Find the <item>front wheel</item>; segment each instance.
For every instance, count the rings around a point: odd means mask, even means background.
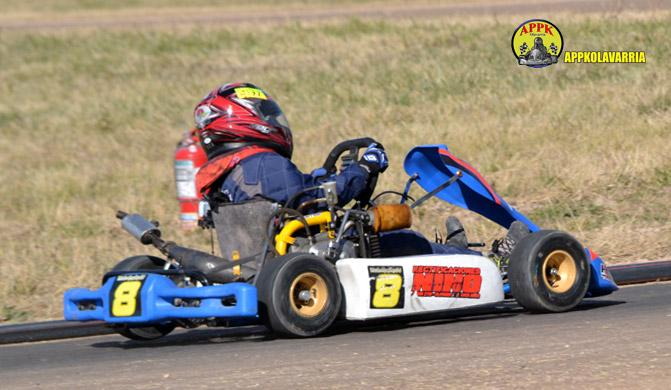
[[[146,327],[132,327],[125,325],[115,330],[123,336],[130,339],[144,341],[158,339],[168,334],[174,330],[176,326],[173,322],[168,322]],[[145,255],[129,257],[122,261],[115,266],[111,271],[130,271],[153,270],[164,270],[165,260],[157,257]]]
[[[301,253],[294,253],[282,257],[270,259],[260,272],[256,283],[258,290],[261,315],[275,332],[285,335],[296,337],[306,337],[318,335],[327,329],[333,322],[338,315],[342,299],[340,285],[335,268],[331,263],[312,255]]]
[[[570,235],[564,232],[552,230],[543,230],[531,234],[523,238],[511,253],[509,269],[509,281],[513,297],[525,308],[533,312],[561,312],[569,310],[581,302],[588,289],[590,277],[590,266],[584,249],[580,243]]]

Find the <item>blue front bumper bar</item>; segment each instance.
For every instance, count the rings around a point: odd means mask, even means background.
[[[256,317],[258,308],[256,287],[245,283],[230,283],[222,285],[187,288],[180,288],[169,278],[163,275],[147,273],[129,273],[108,278],[102,287],[96,290],[77,288],[67,290],[64,296],[64,315],[66,320],[79,321],[101,320],[110,323],[128,324],[157,323],[177,319],[207,318],[228,319],[236,319]],[[183,306],[179,303],[189,303]]]

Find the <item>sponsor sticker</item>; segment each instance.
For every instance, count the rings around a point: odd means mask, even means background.
[[[145,280],[147,275],[145,274],[126,274],[122,275],[118,275],[116,280],[119,281],[141,281]]]
[[[413,266],[413,280],[411,294],[420,297],[461,298],[479,299],[482,280],[480,268],[474,267],[457,267],[435,266]]]
[[[256,88],[244,87],[234,89],[237,97],[241,99],[249,99],[251,98],[256,99],[267,100],[267,96],[265,94],[262,90]]]
[[[602,278],[609,280],[613,280],[613,279],[605,264],[602,263],[600,269],[600,273]]]

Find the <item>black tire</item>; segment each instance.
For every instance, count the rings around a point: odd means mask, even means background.
[[[140,341],[146,341],[158,339],[169,334],[176,328],[175,324],[168,322],[149,327],[132,327],[126,326],[116,329],[117,333],[129,339]]]
[[[588,289],[590,277],[590,265],[583,247],[577,240],[567,233],[553,230],[543,230],[531,234],[525,237],[519,242],[511,253],[508,277],[512,295],[522,306],[532,312],[563,312],[571,309],[581,302]]]
[[[255,283],[258,289],[259,309],[261,318],[275,333],[295,337],[308,337],[317,335],[325,331],[331,325],[338,315],[342,300],[341,288],[335,268],[332,264],[318,257],[309,254],[295,253],[269,260],[261,270]],[[310,300],[301,300],[298,295],[302,291],[308,291]]]
[[[124,259],[113,267],[112,271],[127,271],[150,270],[157,270],[163,269],[166,262],[166,260],[158,257],[147,255],[140,255],[134,256]]]
[[[132,327],[125,325],[115,329],[118,333],[127,338],[134,340],[146,341],[160,338],[168,334],[174,330],[176,326],[173,322],[167,322],[148,327]],[[145,255],[140,255],[127,258],[117,264],[111,271],[128,271],[151,270],[163,269],[165,264],[165,260],[157,257]]]

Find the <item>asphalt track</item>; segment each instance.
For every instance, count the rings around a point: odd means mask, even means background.
[[[101,15],[86,14],[80,15],[51,16],[29,19],[18,18],[0,19],[0,30],[37,31],[88,28],[101,29],[127,28],[136,29],[171,26],[206,25],[225,25],[243,23],[267,24],[303,21],[307,22],[353,18],[376,19],[404,19],[471,16],[520,15],[548,16],[559,12],[592,13],[616,13],[626,11],[650,11],[671,10],[671,0],[531,0],[485,1],[469,2],[440,4],[367,4],[348,6],[336,6],[299,9],[285,9],[277,7],[270,12],[266,10],[250,11],[210,10],[206,12],[185,9],[177,12],[169,10],[139,10],[133,14],[111,12]]]
[[[308,339],[275,339],[262,327],[223,329],[199,329],[179,332],[149,344],[130,341],[116,335],[27,344],[0,346],[0,387],[7,389],[44,388],[303,388],[453,388],[466,386],[480,388],[585,388],[668,388],[671,378],[671,283],[657,283],[623,288],[610,296],[586,300],[575,310],[567,313],[547,315],[529,315],[512,302],[479,310],[412,322],[339,324],[334,331],[323,337]]]

